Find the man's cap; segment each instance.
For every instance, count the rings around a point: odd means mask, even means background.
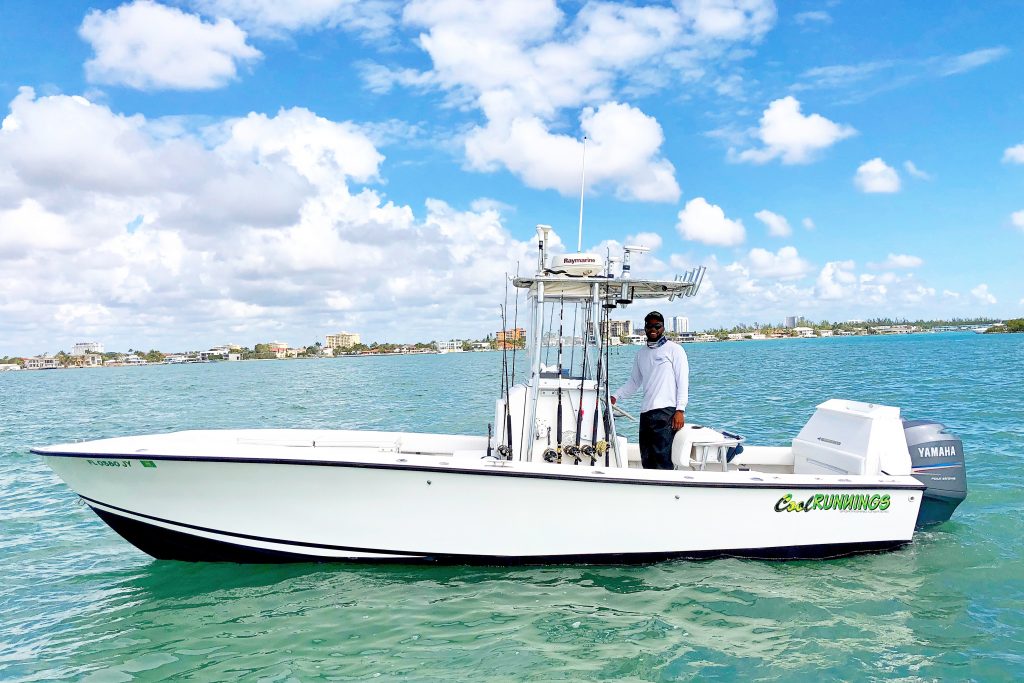
[[[664,323],[664,317],[660,312],[656,311],[652,311],[646,315],[644,319],[645,321],[654,320]]]

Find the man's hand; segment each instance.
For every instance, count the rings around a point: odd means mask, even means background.
[[[672,425],[672,430],[677,431],[681,430],[684,426],[685,422],[684,411],[677,410],[673,416]]]

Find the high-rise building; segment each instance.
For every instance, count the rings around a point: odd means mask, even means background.
[[[672,318],[672,331],[678,334],[681,333],[689,332],[689,321],[687,316],[676,316]]]
[[[616,337],[628,336],[632,334],[631,321],[627,320],[609,320],[607,324],[602,323],[602,332],[608,331],[610,337]]]
[[[340,332],[334,335],[326,335],[326,347],[333,349],[348,349],[361,342],[359,333]]]
[[[785,323],[784,327],[789,328],[795,328],[797,324],[797,316],[786,316]]]
[[[525,329],[521,327],[511,329],[498,331],[495,335],[495,340],[497,348],[502,349],[512,349],[522,347],[522,343],[525,338]]]
[[[102,354],[104,351],[104,347],[102,343],[98,342],[80,342],[75,344],[71,353],[72,356],[82,356],[88,353],[95,353]]]

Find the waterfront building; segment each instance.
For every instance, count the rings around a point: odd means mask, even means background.
[[[525,339],[525,329],[521,327],[517,327],[511,329],[498,331],[495,335],[495,343],[497,348],[502,349],[512,349],[522,347]]]
[[[784,326],[786,328],[795,328],[797,324],[797,316],[786,316]]]
[[[102,354],[104,351],[104,345],[99,342],[81,342],[74,344],[71,354],[73,356],[82,356],[89,352]]]
[[[678,334],[688,332],[689,330],[689,321],[687,316],[675,316],[671,318],[672,327],[672,331]]]
[[[326,347],[333,350],[340,349],[348,349],[356,345],[361,343],[360,334],[342,331],[332,335],[326,335]]]
[[[463,349],[464,340],[452,339],[451,340],[434,342],[438,351],[444,353],[462,351]]]
[[[812,328],[806,327],[793,327],[793,332],[802,337],[815,337],[815,332]]]
[[[911,325],[884,325],[872,327],[871,330],[876,334],[886,335],[901,334],[909,334],[921,331],[917,326]]]
[[[618,339],[624,336],[628,336],[632,335],[631,320],[610,320],[606,322],[602,321],[600,328],[602,336],[606,338]]]
[[[0,372],[7,371],[16,371],[21,369],[20,366],[21,365],[9,363],[0,364]]]
[[[61,362],[55,358],[47,356],[39,356],[41,357],[25,358],[25,369],[54,369],[62,367]]]

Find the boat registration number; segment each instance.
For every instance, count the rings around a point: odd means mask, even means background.
[[[131,467],[132,465],[131,461],[127,460],[93,460],[89,459],[87,463],[94,466],[105,467]]]
[[[103,459],[97,460],[93,459],[89,459],[85,461],[90,465],[100,467],[111,467],[130,468],[134,466],[132,460],[113,460]],[[138,464],[145,468],[156,468],[156,463],[151,460],[140,460]]]

